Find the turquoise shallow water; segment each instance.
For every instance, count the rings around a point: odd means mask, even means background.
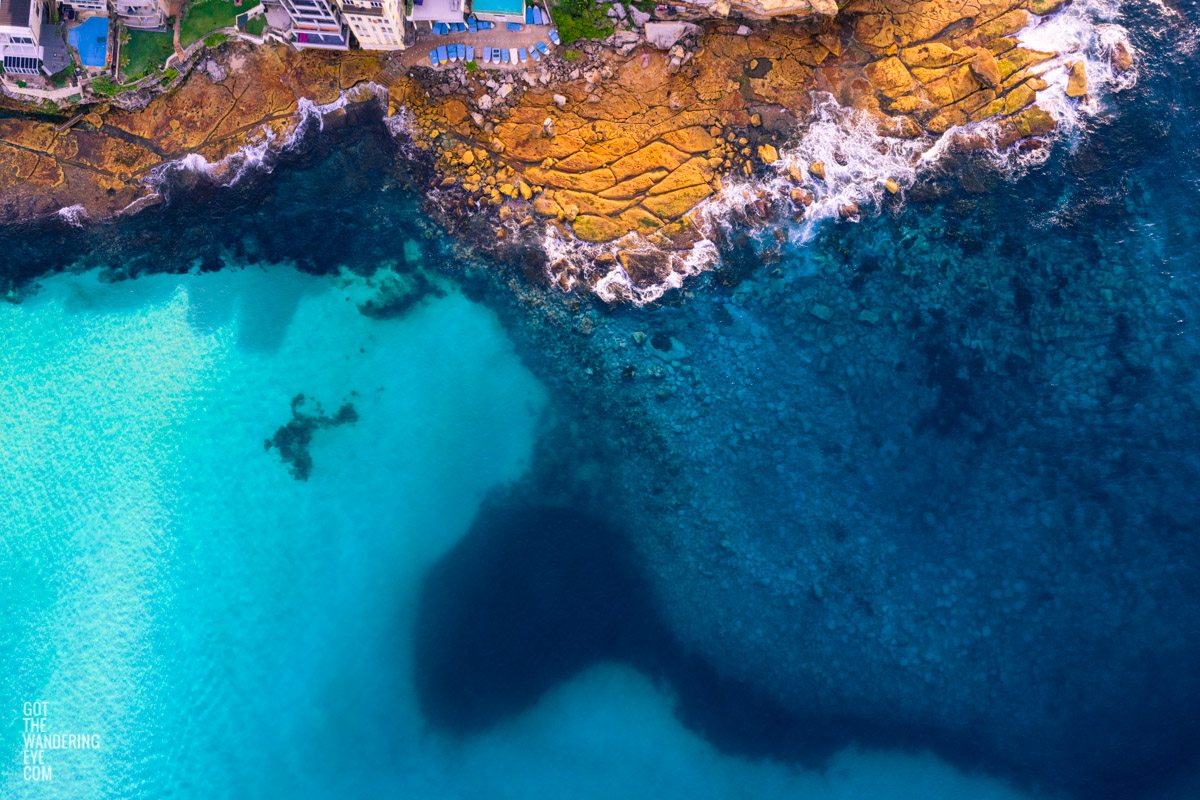
[[[380,711],[400,700],[392,650],[403,625],[411,576],[462,533],[484,491],[521,474],[544,393],[515,357],[492,315],[454,294],[399,322],[376,322],[361,315],[334,281],[275,270],[101,284],[92,276],[50,280],[38,299],[0,311],[6,345],[0,363],[6,398],[0,410],[0,515],[4,518],[2,599],[3,707],[17,712],[26,699],[51,702],[50,731],[100,733],[101,751],[54,754],[51,791],[5,770],[3,797],[148,796],[174,795],[194,783],[207,797],[244,796],[260,779],[265,790],[314,757],[336,774],[349,765],[337,755],[321,755],[327,732],[360,740],[359,764],[388,752],[377,737]],[[359,413],[358,423],[315,433],[314,468],[308,483],[297,482],[262,442],[290,417],[289,399],[298,392],[331,405],[350,399]],[[19,759],[19,718],[4,715],[4,749]],[[226,777],[216,782],[200,764]]]

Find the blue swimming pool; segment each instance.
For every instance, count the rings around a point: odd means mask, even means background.
[[[104,67],[107,61],[107,43],[109,28],[109,19],[102,17],[91,17],[77,27],[68,32],[68,43],[78,50],[81,62],[87,67]]]

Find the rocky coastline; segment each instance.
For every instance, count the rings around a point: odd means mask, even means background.
[[[304,109],[327,107],[359,89],[386,98],[390,118],[402,119],[415,148],[437,164],[432,195],[450,217],[490,208],[497,240],[516,234],[575,246],[582,258],[551,258],[549,276],[565,289],[596,286],[618,270],[629,290],[674,283],[695,269],[696,246],[709,233],[694,211],[734,183],[760,175],[785,176],[787,184],[749,196],[745,211],[752,216],[803,217],[814,200],[831,193],[822,163],[783,158],[780,151],[802,126],[817,97],[831,98],[893,141],[933,140],[951,130],[947,150],[1037,148],[1056,122],[1036,101],[1047,84],[1038,68],[1060,54],[1025,48],[1014,35],[1063,4],[1052,0],[1001,0],[912,4],[898,0],[854,0],[838,9],[693,7],[698,22],[674,23],[666,42],[657,30],[648,42],[649,15],[620,6],[613,33],[603,41],[577,43],[568,61],[565,48],[523,73],[411,70],[364,51],[336,54],[230,42],[200,62],[177,88],[126,109],[105,105],[89,108],[83,121],[65,131],[53,122],[17,117],[0,119],[0,189],[4,191],[3,222],[18,222],[72,209],[95,220],[111,217],[157,200],[155,173],[186,158],[219,178],[259,151],[282,146],[305,120]],[[1088,90],[1081,60],[1070,66],[1069,96],[1083,98]],[[853,219],[859,210],[853,200],[837,206],[838,216]],[[876,181],[892,195],[904,188],[890,175]],[[1114,69],[1129,69],[1130,52],[1121,44]]]

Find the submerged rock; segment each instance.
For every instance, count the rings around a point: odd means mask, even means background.
[[[313,467],[313,462],[309,449],[315,431],[358,422],[359,417],[353,405],[348,402],[342,405],[334,416],[324,415],[319,405],[315,414],[308,414],[302,410],[306,400],[304,394],[297,394],[291,402],[292,420],[279,428],[272,438],[264,441],[264,449],[268,451],[273,447],[279,452],[281,461],[290,465],[289,471],[297,481],[307,481]]]

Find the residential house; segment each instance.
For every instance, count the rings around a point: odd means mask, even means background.
[[[292,20],[292,43],[299,48],[310,48],[344,50],[349,49],[349,34],[338,7],[331,4],[331,0],[282,0],[282,4]]]
[[[158,30],[164,28],[167,15],[165,4],[165,0],[112,0],[112,11],[126,27],[134,29],[151,30]]]
[[[42,28],[44,11],[41,0],[0,0],[0,53],[5,73],[20,75],[38,75],[42,64],[43,50],[39,42]]]
[[[427,31],[434,22],[452,23],[463,23],[465,19],[464,0],[411,0],[412,6],[407,15],[410,21],[427,23],[423,28]]]
[[[91,12],[103,16],[107,16],[109,4],[107,0],[69,0],[69,2],[61,2],[60,5],[68,5],[74,8],[78,12]]]
[[[338,0],[342,15],[362,49],[386,51],[402,50],[415,41],[415,29],[406,19],[403,12],[403,0]]]

